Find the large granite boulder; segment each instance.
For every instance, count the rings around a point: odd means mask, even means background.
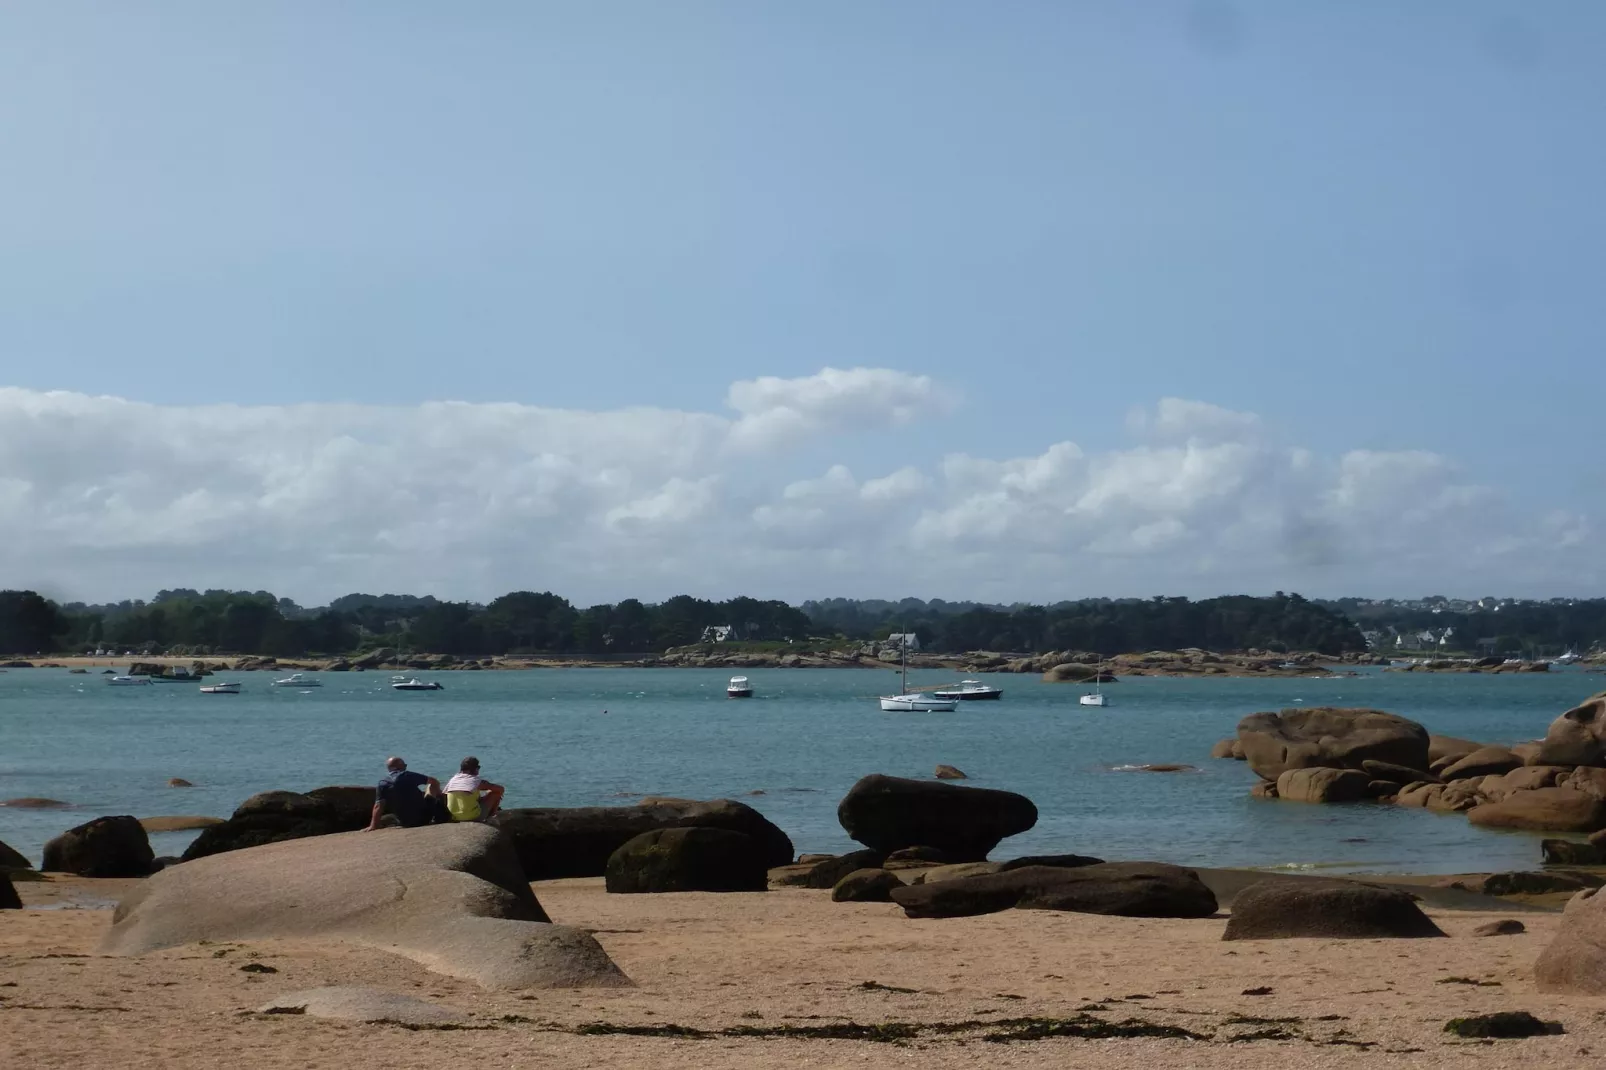
[[[1290,801],[1313,803],[1353,802],[1371,797],[1370,790],[1371,778],[1368,773],[1352,769],[1338,769],[1322,767],[1306,767],[1285,770],[1276,780],[1278,798]]]
[[[1538,759],[1534,764],[1580,766],[1606,766],[1606,692],[1600,692],[1575,707],[1563,713],[1552,722],[1539,746]]]
[[[1440,776],[1446,782],[1492,775],[1504,774],[1524,767],[1523,760],[1504,747],[1496,746],[1486,746],[1462,757],[1443,769]]]
[[[1253,883],[1236,894],[1223,940],[1241,940],[1309,937],[1351,939],[1434,937],[1446,935],[1419,909],[1413,897],[1404,891],[1342,880],[1268,880]]]
[[[1594,996],[1606,995],[1606,888],[1579,892],[1567,902],[1560,922],[1550,943],[1539,956],[1534,969],[1539,991]]]
[[[203,830],[184,852],[183,858],[187,861],[220,853],[291,840],[361,830],[369,824],[375,793],[374,788],[338,786],[319,788],[309,792],[269,791],[252,796],[239,805],[227,821]]]
[[[336,940],[373,947],[411,958],[434,971],[495,988],[561,988],[629,985],[590,933],[551,923],[525,880],[510,841],[497,830],[475,822],[410,829],[385,829],[287,841],[206,857],[165,869],[137,888],[119,904],[101,950],[113,955],[133,955],[200,942],[272,939]]]
[[[71,828],[45,844],[41,870],[70,873],[91,878],[142,877],[151,873],[154,854],[145,831],[137,818],[127,815],[101,817]]]
[[[1158,863],[1125,862],[1098,864],[1072,868],[1031,866],[992,874],[932,882],[891,890],[892,899],[912,918],[962,917],[991,913],[1013,908],[1055,910],[1122,916],[1199,918],[1215,914],[1218,900],[1193,870]]]
[[[1476,806],[1467,811],[1469,823],[1485,827],[1545,831],[1590,833],[1606,828],[1606,802],[1594,795],[1565,786],[1511,792],[1499,801]]]
[[[1429,738],[1428,765],[1447,759],[1452,762],[1485,746],[1478,742],[1450,736],[1431,734]]]
[[[747,835],[723,829],[692,826],[654,830],[637,835],[618,848],[608,859],[605,874],[608,893],[717,892],[765,891],[768,887],[768,869],[762,844]]]
[[[1003,838],[1029,830],[1037,821],[1037,808],[1027,797],[1011,792],[872,774],[855,783],[838,805],[838,820],[851,837],[873,849],[887,852],[918,845],[936,848],[955,861],[983,860]]]
[[[4,871],[0,869],[0,909],[21,909],[22,905],[20,898],[9,877]]]
[[[32,868],[32,864],[27,858],[0,840],[0,872],[10,869],[26,870]]]
[[[1365,760],[1381,761],[1416,769],[1428,768],[1429,735],[1418,723],[1380,710],[1322,707],[1250,714],[1239,722],[1238,735],[1247,761],[1256,774],[1272,782],[1289,769],[1316,767],[1360,769]]]
[[[631,807],[519,808],[500,811],[493,823],[510,834],[529,880],[605,875],[611,855],[632,838],[657,829],[695,827],[723,829],[747,835],[759,844],[767,868],[790,864],[795,849],[786,834],[750,806],[728,799],[704,801],[651,797]]]

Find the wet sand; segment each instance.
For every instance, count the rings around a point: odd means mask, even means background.
[[[1221,942],[1223,919],[1157,920],[1018,910],[977,918],[910,921],[891,904],[834,904],[824,892],[784,888],[760,894],[606,895],[598,878],[539,883],[534,890],[555,920],[590,928],[638,988],[491,993],[382,952],[330,943],[262,941],[184,947],[129,960],[99,956],[94,949],[111,920],[107,905],[133,882],[65,878],[18,884],[28,910],[0,912],[0,1063],[31,1067],[348,1067],[357,1070],[472,1064],[499,1067],[830,1067],[892,1062],[927,1067],[1332,1067],[1597,1066],[1606,1050],[1606,1000],[1537,995],[1531,965],[1560,920],[1551,911],[1446,909],[1430,899],[1427,908],[1449,940]],[[419,1029],[252,1012],[277,994],[340,983],[373,985],[471,1013],[470,1029]],[[988,1040],[1020,1031],[1008,1019],[1079,1017],[1179,1027],[1206,1039],[1156,1038]],[[1485,1044],[1451,1037],[1441,1030],[1450,1017],[1518,1008],[1564,1023],[1567,1034]],[[920,1023],[928,1028],[901,1042],[716,1035],[722,1030],[816,1029],[845,1024]],[[700,1029],[706,1038],[575,1032],[593,1022],[612,1027]],[[1520,917],[1530,930],[1519,936],[1474,938],[1473,928],[1502,916]],[[273,973],[243,972],[247,962],[272,967]],[[945,1034],[940,1027],[967,1021],[977,1025]]]

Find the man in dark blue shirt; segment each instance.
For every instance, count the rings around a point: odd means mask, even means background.
[[[378,828],[380,819],[386,813],[394,815],[403,827],[419,827],[432,823],[443,806],[440,784],[436,779],[408,770],[406,762],[399,757],[390,757],[386,762],[387,775],[378,783],[375,802],[368,831]],[[421,787],[425,789],[423,795],[418,791]]]

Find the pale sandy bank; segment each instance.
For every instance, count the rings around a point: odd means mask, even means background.
[[[1531,964],[1560,919],[1547,914],[1429,910],[1449,940],[1220,942],[1223,920],[1145,920],[1019,910],[977,918],[911,921],[891,904],[833,904],[824,892],[788,889],[756,894],[606,895],[595,878],[537,884],[534,889],[555,920],[591,928],[637,989],[493,994],[380,951],[269,941],[186,947],[134,959],[101,958],[93,950],[111,919],[107,909],[59,909],[117,897],[129,882],[68,880],[18,885],[28,910],[0,912],[0,1065],[22,1067],[394,1068],[409,1067],[722,1067],[907,1065],[925,1068],[1047,1066],[1082,1067],[1524,1067],[1601,1066],[1606,1060],[1606,1000],[1539,996],[1531,980]],[[1096,1019],[1173,1025],[1211,1039],[1051,1039],[993,1043],[994,1024],[947,1034],[930,1031],[902,1044],[833,1039],[689,1038],[575,1034],[584,1023],[715,1030],[839,1024],[995,1022],[1024,1017],[1072,1018],[1097,1003]],[[407,992],[472,1014],[471,1028],[443,1031],[250,1013],[279,993],[343,983]],[[1520,1008],[1563,1023],[1567,1034],[1486,1044],[1455,1039],[1441,1031],[1449,1017]],[[1520,917],[1530,931],[1514,937],[1473,938],[1474,927],[1500,916]],[[249,962],[277,972],[242,972]]]

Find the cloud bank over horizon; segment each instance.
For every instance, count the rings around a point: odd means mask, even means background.
[[[594,412],[505,403],[232,405],[164,406],[74,393],[0,389],[0,587],[34,587],[60,599],[99,601],[145,596],[171,586],[267,589],[310,605],[359,589],[481,600],[515,589],[551,589],[582,604],[689,593],[712,597],[936,597],[1011,602],[1102,596],[1298,591],[1316,595],[1602,595],[1606,576],[1592,508],[1566,502],[1538,512],[1513,504],[1501,488],[1477,483],[1436,452],[1356,450],[1325,456],[1275,438],[1256,415],[1168,396],[1128,418],[1129,443],[1096,451],[1046,431],[1038,454],[991,459],[955,452],[920,463],[843,461],[794,479],[802,459],[847,452],[854,434],[908,435],[912,423],[959,409],[964,399],[931,378],[882,368],[824,369],[811,377],[747,379],[730,385],[723,413],[640,407]]]

